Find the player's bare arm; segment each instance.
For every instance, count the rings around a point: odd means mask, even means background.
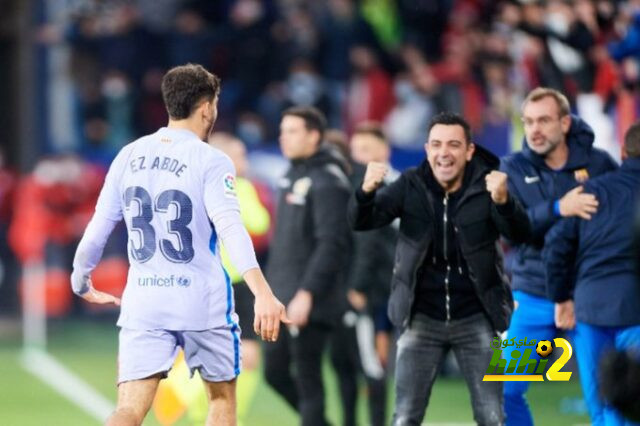
[[[291,322],[287,317],[285,307],[273,294],[262,272],[259,268],[253,268],[246,272],[243,277],[255,297],[255,301],[254,310],[255,314],[254,319],[254,330],[264,341],[276,341],[278,337],[280,328],[280,323],[288,324]]]
[[[99,214],[95,214],[92,218],[85,231],[77,250],[73,264],[73,271],[71,275],[71,282],[74,293],[91,303],[100,304],[111,304],[120,305],[120,299],[114,295],[95,289],[90,278],[90,274],[100,260],[104,246],[108,237],[118,221],[108,219]]]

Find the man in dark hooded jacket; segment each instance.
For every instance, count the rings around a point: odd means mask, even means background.
[[[559,307],[556,311],[556,326],[563,329],[575,329],[573,348],[577,355],[581,385],[593,425],[621,425],[626,424],[620,413],[604,402],[601,396],[599,365],[605,354],[611,350],[626,351],[640,357],[640,284],[635,273],[632,225],[640,188],[640,123],[636,123],[626,132],[623,155],[623,162],[620,168],[591,180],[585,184],[585,191],[596,195],[602,205],[589,221],[576,217],[565,218],[557,222],[548,232],[542,254],[547,273],[547,297]],[[575,283],[570,276],[575,273]],[[636,391],[635,396],[637,402],[639,395]]]
[[[332,150],[321,147],[326,124],[324,116],[317,109],[309,107],[293,107],[283,113],[280,129],[280,146],[284,156],[291,161],[291,167],[280,181],[275,230],[271,244],[266,272],[274,292],[285,305],[291,322],[290,333],[283,333],[279,341],[265,346],[265,373],[267,382],[300,414],[302,425],[327,425],[324,414],[324,394],[321,370],[321,360],[332,328],[340,319],[346,308],[345,289],[350,247],[350,231],[347,223],[346,210],[351,186],[345,172],[347,163]],[[296,375],[291,374],[291,363],[296,365]]]
[[[502,383],[482,381],[492,356],[491,341],[507,328],[513,308],[513,301],[507,278],[503,271],[503,258],[499,243],[501,234],[515,241],[524,241],[530,237],[530,225],[524,209],[507,190],[507,175],[496,170],[499,160],[487,151],[472,143],[468,123],[460,116],[450,113],[440,113],[433,118],[429,127],[429,139],[425,146],[428,159],[417,168],[409,169],[390,185],[381,187],[388,169],[386,164],[372,162],[368,164],[363,182],[349,204],[349,218],[355,230],[365,230],[385,226],[400,217],[400,225],[388,309],[389,317],[396,326],[405,328],[398,342],[396,366],[396,400],[393,425],[421,425],[439,367],[449,349],[453,349],[470,391],[475,422],[481,425],[497,425],[503,423]]]
[[[532,227],[532,238],[525,243],[514,244],[515,254],[512,266],[512,285],[516,307],[507,338],[552,340],[558,333],[554,323],[554,304],[546,299],[546,277],[541,255],[546,233],[560,217],[578,217],[588,220],[597,211],[598,203],[594,195],[585,193],[581,184],[590,178],[617,168],[611,157],[603,151],[592,147],[595,136],[591,128],[579,118],[571,115],[567,98],[558,91],[547,88],[538,88],[530,92],[523,103],[522,116],[526,138],[522,151],[504,158],[500,167],[509,177],[509,190],[526,208]],[[533,421],[525,396],[529,383],[525,381],[511,381],[505,383],[505,408],[508,425],[533,425]],[[506,360],[511,360],[511,348],[504,351]],[[537,354],[533,353],[534,359],[538,359]]]

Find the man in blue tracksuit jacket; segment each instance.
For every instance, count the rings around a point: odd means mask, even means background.
[[[545,298],[546,281],[541,255],[545,234],[560,217],[581,217],[588,220],[598,209],[598,201],[593,195],[584,193],[581,184],[588,179],[616,168],[616,164],[607,153],[592,147],[594,134],[591,128],[578,117],[570,115],[569,103],[565,96],[553,89],[538,88],[530,92],[523,103],[522,110],[525,138],[522,151],[503,158],[501,169],[509,175],[509,191],[526,207],[534,235],[527,243],[514,246],[515,259],[512,265],[512,285],[516,306],[507,337],[552,340],[558,331],[554,323],[554,305]],[[530,382],[518,382],[506,382],[504,388],[507,425],[533,425],[532,417],[524,395]],[[509,360],[511,351],[507,348],[505,358]]]
[[[620,169],[603,175],[585,184],[585,191],[595,195],[599,201],[599,209],[589,222],[575,217],[560,220],[547,234],[543,255],[547,276],[547,297],[556,304],[556,324],[559,328],[570,329],[576,327],[574,338],[574,349],[577,355],[582,387],[593,425],[620,425],[627,424],[616,410],[603,404],[599,395],[598,374],[600,358],[607,352],[613,349],[620,351],[631,350],[640,351],[640,282],[635,273],[633,242],[633,221],[640,188],[640,123],[635,123],[625,135],[625,158]],[[575,280],[570,278],[575,272]]]

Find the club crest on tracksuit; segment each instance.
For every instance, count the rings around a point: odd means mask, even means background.
[[[586,182],[589,178],[589,174],[586,168],[582,168],[582,169],[575,170],[574,175],[576,181],[580,183],[582,183]]]
[[[286,195],[286,199],[287,203],[291,204],[302,205],[306,204],[306,197],[312,184],[312,181],[310,177],[304,177],[297,180],[293,183],[291,191]]]

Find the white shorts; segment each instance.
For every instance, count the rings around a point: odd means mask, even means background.
[[[240,340],[240,331],[238,325],[234,323],[219,328],[200,331],[138,330],[121,328],[119,335],[118,374],[118,383],[147,378],[157,374],[162,374],[165,378],[174,363],[180,348],[184,350],[185,360],[192,374],[197,369],[204,380],[212,382],[230,381],[239,375],[241,369]]]

